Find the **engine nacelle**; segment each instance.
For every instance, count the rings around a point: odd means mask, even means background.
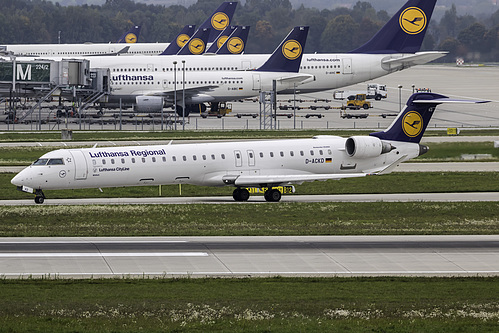
[[[345,148],[347,153],[350,157],[363,158],[375,157],[379,156],[384,153],[390,152],[393,148],[392,145],[379,139],[380,138],[369,136],[353,136],[348,138],[345,144]]]
[[[136,99],[135,111],[138,112],[150,112],[152,113],[157,112],[161,112],[163,108],[164,102],[163,98],[162,97],[154,96],[137,96]]]

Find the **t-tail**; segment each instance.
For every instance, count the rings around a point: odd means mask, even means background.
[[[350,52],[351,53],[383,54],[400,53],[415,53],[419,51],[429,24],[430,19],[437,0],[409,0],[368,42],[356,49]]]
[[[276,49],[269,58],[257,71],[278,72],[293,72],[297,73],[299,70],[309,28],[308,26],[298,26],[293,29],[286,37]]]
[[[199,30],[208,28],[211,29],[208,39],[208,43],[213,43],[214,41],[223,30],[229,26],[232,20],[237,4],[237,2],[223,2],[214,12],[210,17],[199,26]]]
[[[177,54],[180,55],[199,55],[205,53],[208,38],[211,29],[207,28],[208,29],[198,29],[185,45],[183,46]]]
[[[235,30],[227,39],[223,44],[216,52],[216,54],[241,54],[244,52],[249,32],[250,26],[237,26]]]
[[[119,40],[118,39],[117,43],[136,43],[138,42],[138,38],[140,34],[141,28],[141,26],[133,26],[132,28],[123,34]]]
[[[186,25],[176,37],[169,45],[160,55],[176,55],[180,50],[189,40],[191,38],[195,31],[195,25]]]
[[[432,93],[416,93],[411,96],[406,103],[405,107],[389,127],[386,131],[371,133],[370,135],[383,140],[415,143],[419,143],[428,125],[437,105],[444,103],[485,103],[489,101],[461,100],[451,99],[443,95]]]

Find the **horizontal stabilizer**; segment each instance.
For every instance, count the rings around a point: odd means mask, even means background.
[[[410,54],[399,56],[389,56],[382,60],[381,64],[383,69],[390,71],[399,70],[417,65],[425,64],[445,56],[449,53],[448,52],[436,51],[430,51],[428,52],[419,52],[414,54]]]

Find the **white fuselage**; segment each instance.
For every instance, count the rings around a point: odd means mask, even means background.
[[[389,152],[370,157],[350,157],[344,150],[346,138],[332,136],[320,136],[310,139],[252,141],[120,147],[113,147],[55,150],[44,155],[38,161],[46,159],[41,165],[34,164],[21,171],[12,181],[13,185],[26,186],[33,189],[67,189],[176,184],[182,183],[209,186],[237,186],[258,187],[272,185],[280,185],[310,181],[362,176],[382,170],[393,164],[418,156],[419,152],[419,144],[396,142],[395,149]]]
[[[21,56],[56,57],[89,56],[105,55],[110,54],[115,54],[124,48],[129,47],[128,51],[122,54],[127,56],[140,54],[143,55],[158,55],[166,49],[170,43],[84,43],[82,44],[22,44],[0,45],[0,50],[7,52],[11,52],[16,55]]]

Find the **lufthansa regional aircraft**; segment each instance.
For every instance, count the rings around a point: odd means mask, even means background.
[[[167,145],[71,149],[60,149],[45,154],[10,180],[19,190],[35,194],[35,202],[41,204],[45,199],[44,190],[136,186],[147,185],[190,184],[206,186],[234,186],[233,197],[236,201],[247,201],[250,195],[247,188],[267,188],[264,196],[267,201],[275,202],[281,200],[281,192],[274,187],[318,180],[339,179],[389,173],[400,163],[416,157],[426,152],[429,148],[419,143],[437,105],[442,103],[463,102],[477,103],[482,101],[456,101],[435,93],[420,93],[410,96],[404,109],[386,130],[365,136],[352,136],[348,138],[324,135],[315,136],[311,139],[294,139],[262,141],[225,142]]]
[[[180,98],[184,82],[189,89],[185,91],[186,117],[191,110],[199,109],[200,103],[216,103],[217,99],[212,96],[211,91],[215,85],[222,89],[239,91],[247,95],[247,81],[244,86],[240,84],[240,80],[221,80],[224,71],[239,71],[252,70],[261,66],[269,57],[264,54],[244,54],[240,55],[169,56],[127,57],[93,57],[89,59],[92,68],[109,68],[111,72],[111,93],[107,98],[109,103],[134,103],[138,110],[149,109],[149,105],[144,105],[142,96],[164,99],[165,105],[174,105],[174,95]],[[374,79],[405,68],[429,62],[444,56],[447,52],[419,52],[436,0],[409,0],[370,41],[349,53],[337,54],[304,54],[301,64],[300,73],[312,75],[316,79],[298,87],[292,86],[280,93],[307,93],[330,90]],[[255,97],[261,89],[259,77],[255,76],[250,89]],[[176,73],[176,79],[167,79]],[[234,95],[234,99],[243,98]],[[182,102],[177,100],[177,107]],[[155,105],[160,105],[158,100]]]
[[[127,33],[116,43],[95,43],[73,44],[24,44],[0,45],[0,51],[4,53],[10,53],[15,55],[52,57],[83,56],[110,55],[135,55],[139,54],[144,55],[159,55],[168,47],[170,43],[137,43],[138,34],[132,30]],[[215,39],[231,22],[238,2],[223,2],[207,20],[200,25],[199,29],[205,29],[210,28],[211,32],[208,41],[211,44]],[[127,42],[126,46],[121,42],[123,39]]]

